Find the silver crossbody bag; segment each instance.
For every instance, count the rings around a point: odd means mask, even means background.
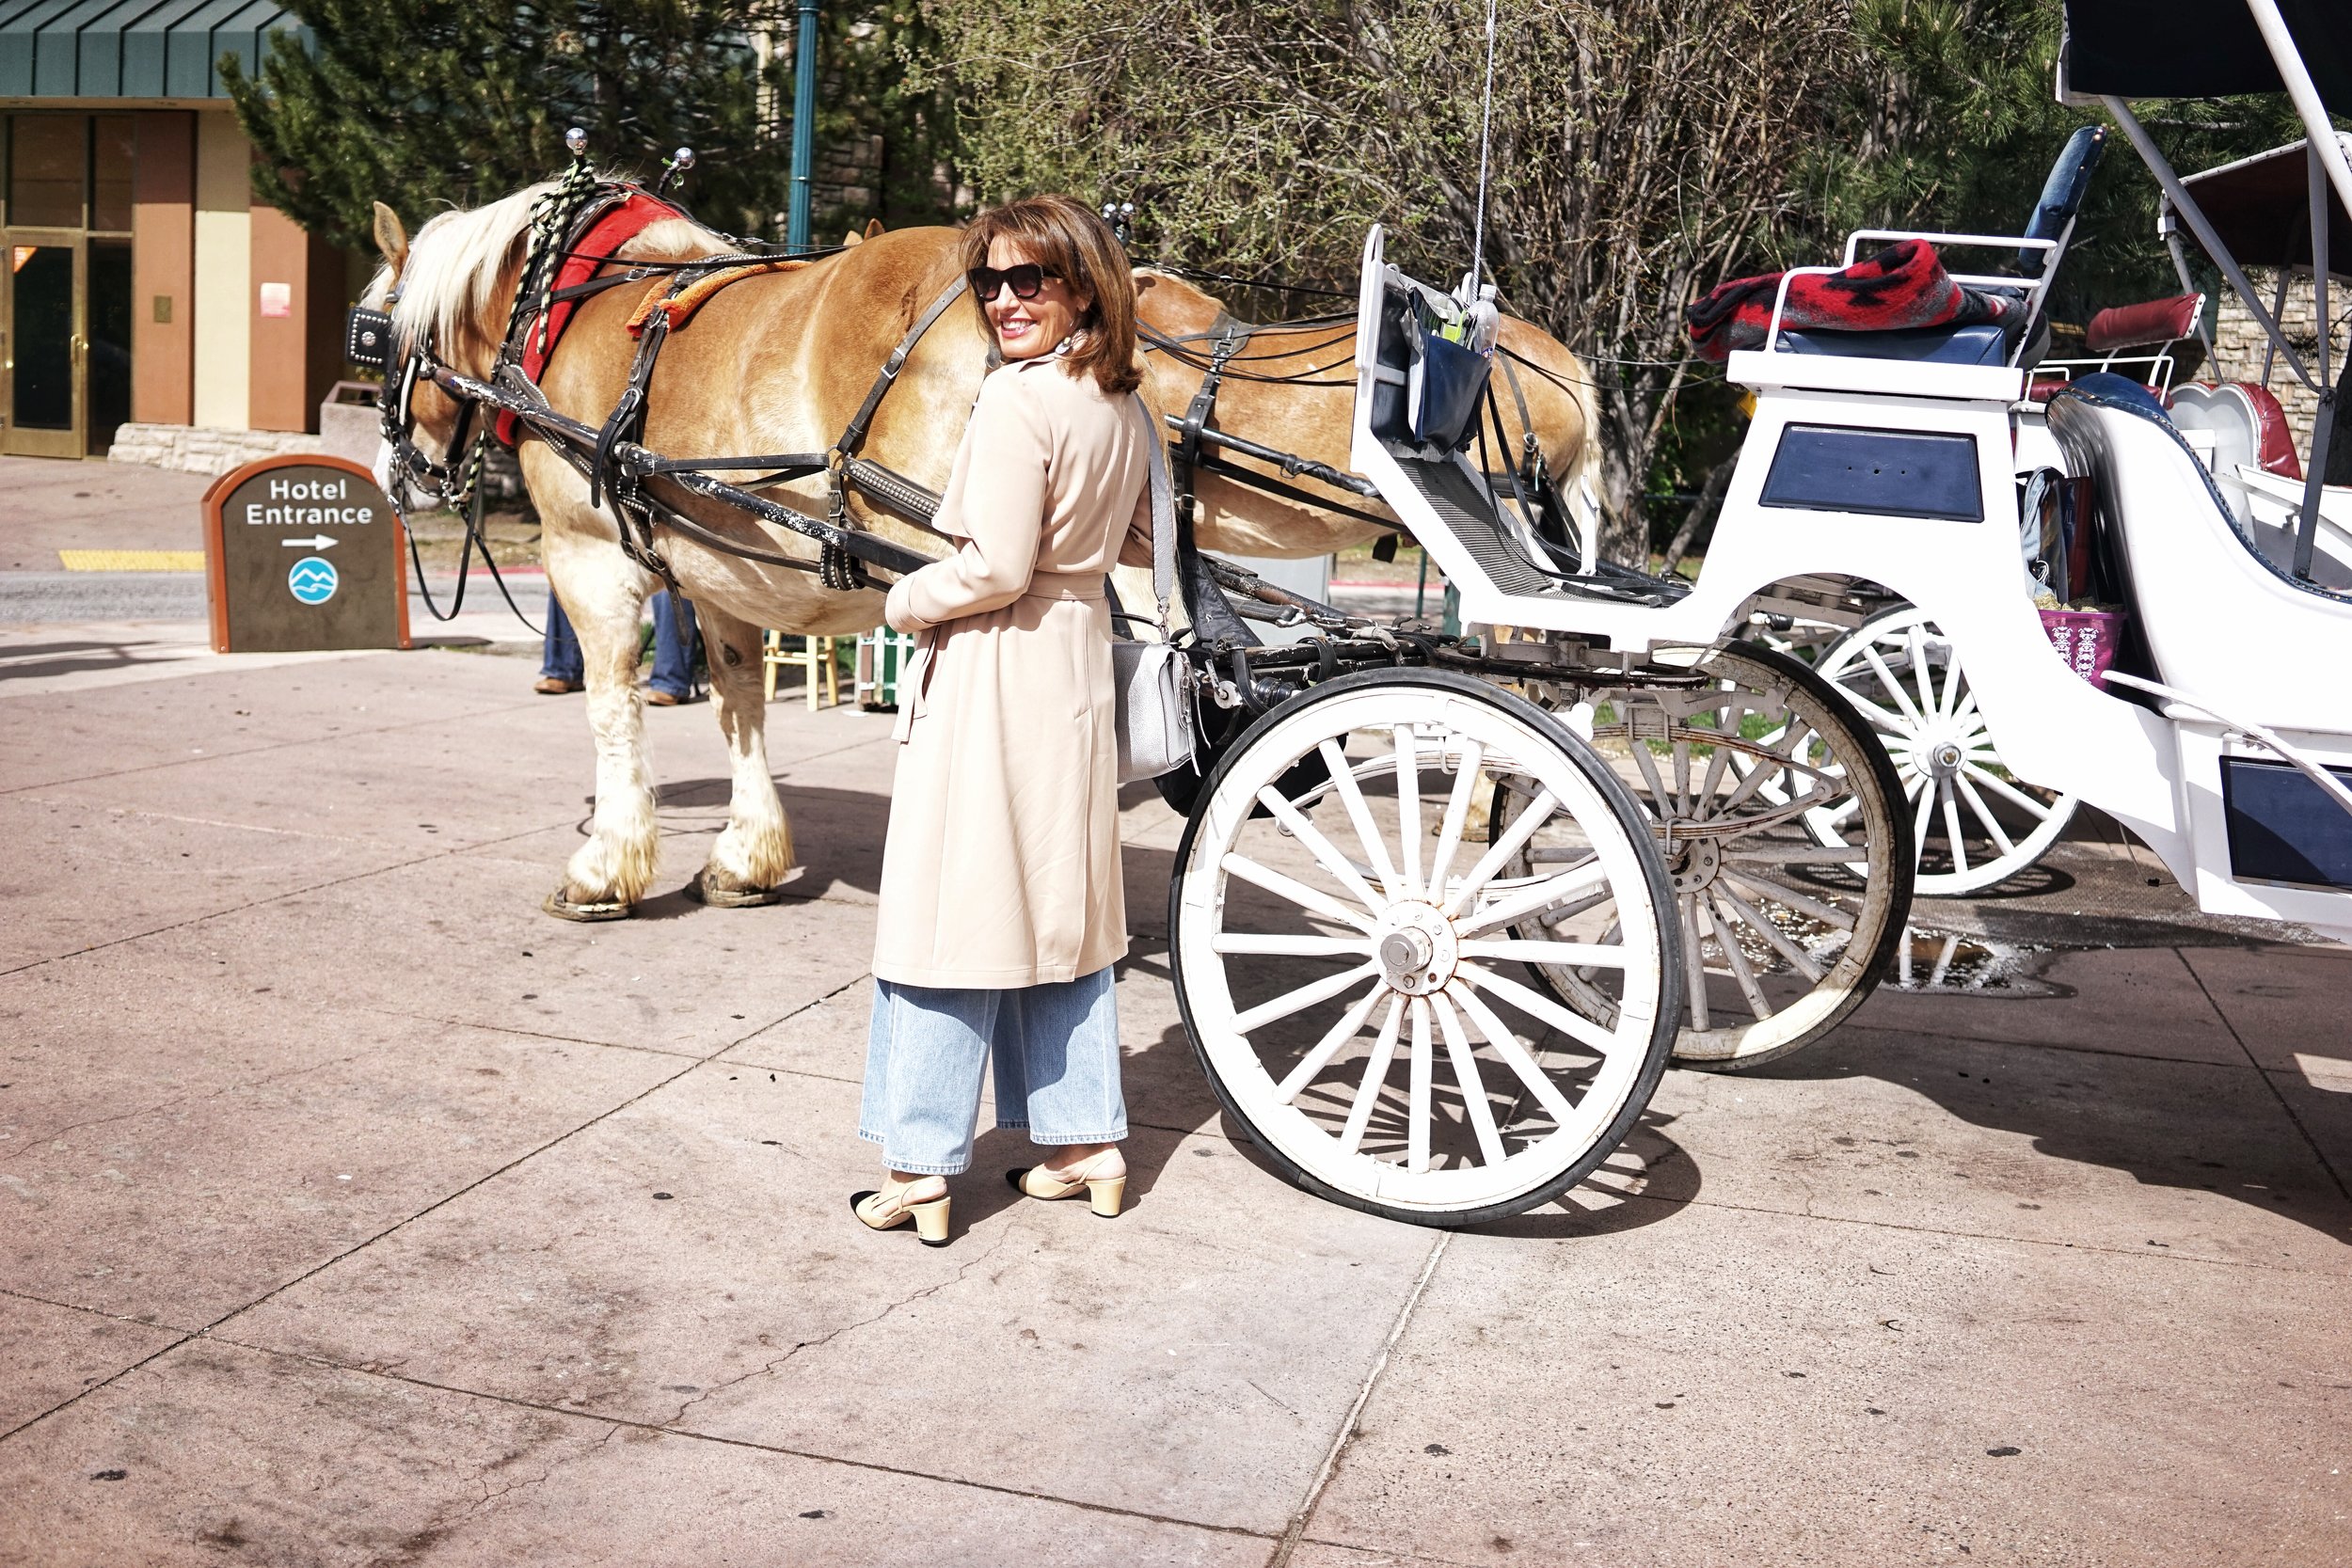
[[[1155,421],[1138,393],[1135,401],[1144,421],[1149,455],[1149,482],[1152,524],[1152,568],[1158,642],[1115,635],[1112,643],[1114,679],[1117,696],[1118,771],[1120,784],[1156,778],[1195,763],[1195,728],[1189,661],[1169,642],[1168,611],[1175,586],[1175,530],[1171,482]]]

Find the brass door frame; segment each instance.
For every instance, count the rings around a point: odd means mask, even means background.
[[[50,229],[0,229],[0,252],[11,264],[0,265],[0,454],[79,458],[85,456],[87,423],[88,232],[84,230]],[[72,292],[70,376],[72,419],[69,430],[22,430],[14,423],[13,392],[18,339],[15,312],[15,270],[11,251],[18,245],[70,247],[72,255]]]

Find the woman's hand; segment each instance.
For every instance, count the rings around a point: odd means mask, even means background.
[[[886,596],[883,616],[885,625],[894,631],[911,635],[925,629],[927,625],[912,609],[907,578],[902,578],[889,589]]]

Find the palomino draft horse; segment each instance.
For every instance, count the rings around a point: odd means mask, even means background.
[[[709,295],[663,349],[650,378],[643,444],[675,455],[826,451],[840,436],[896,345],[958,274],[958,232],[933,227],[882,233],[824,258],[748,277]],[[596,758],[594,823],[548,907],[566,918],[617,918],[644,895],[656,872],[658,831],[636,681],[641,608],[658,579],[626,551],[611,499],[594,505],[583,479],[538,440],[522,441],[519,467],[541,518],[545,568],[581,644]],[[881,592],[826,587],[818,574],[748,560],[674,531],[661,533],[658,554],[696,610],[709,658],[712,705],[731,759],[730,818],[690,891],[709,904],[771,902],[797,866],[793,841],[766,758],[759,630],[834,636],[870,630],[882,616]],[[377,241],[386,260],[363,303],[390,310],[396,341],[427,341],[443,365],[485,380],[505,335],[541,184],[479,209],[439,214],[409,239],[390,209],[378,205]],[[1228,366],[1214,407],[1216,429],[1344,470],[1354,375],[1352,324],[1256,328]],[[978,313],[961,301],[924,331],[871,418],[863,454],[935,491],[943,488],[965,417],[986,370],[989,347]],[[1198,475],[1197,539],[1204,548],[1280,558],[1323,555],[1385,531],[1361,515],[1375,504],[1297,473],[1284,479],[1295,499],[1236,483],[1205,467]],[[1502,342],[1528,368],[1517,395],[1498,405],[1504,451],[1521,453],[1528,431],[1550,472],[1581,481],[1591,460],[1585,371],[1564,346],[1526,323],[1506,319]],[[660,277],[581,299],[539,382],[552,408],[593,426],[602,423],[628,384],[636,347],[628,324]],[[1157,409],[1186,411],[1201,386],[1211,334],[1232,324],[1216,299],[1167,273],[1138,269],[1141,318],[1149,330],[1185,345],[1152,355],[1145,396]],[[656,479],[669,503],[727,542],[817,563],[818,543]],[[619,263],[677,261],[735,253],[732,242],[681,216],[645,226],[614,253]],[[417,451],[446,462],[460,405],[427,380],[418,382],[411,402]],[[860,528],[933,556],[946,552],[942,538],[850,495],[848,514]],[[820,474],[758,492],[821,516],[831,500]]]

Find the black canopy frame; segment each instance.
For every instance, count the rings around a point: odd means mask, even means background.
[[[2327,480],[2340,411],[2352,406],[2352,356],[2339,376],[2331,374],[2328,284],[2339,208],[2352,217],[2352,161],[2332,123],[2331,111],[2352,114],[2352,7],[2341,0],[2065,0],[2066,39],[2059,60],[2058,94],[2065,103],[2097,102],[2111,116],[2164,190],[2165,237],[2185,285],[2192,287],[2177,224],[2185,224],[2294,373],[2319,397],[2292,566],[2295,577],[2310,579],[2322,491]],[[2130,98],[2213,98],[2287,92],[2306,130],[2302,263],[2313,278],[2318,342],[2311,364],[2296,350],[2217,227],[2129,107]],[[2200,177],[2209,182],[2239,166]]]

